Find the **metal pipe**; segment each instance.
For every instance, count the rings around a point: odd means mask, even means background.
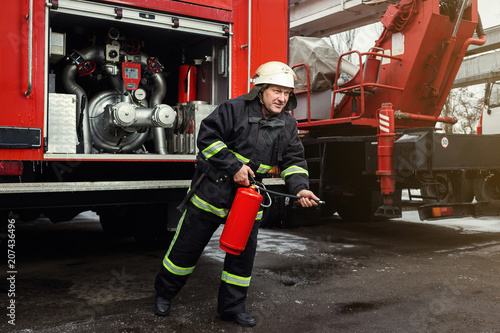
[[[151,107],[154,107],[160,104],[165,97],[167,88],[165,79],[162,73],[156,73],[151,77],[155,83],[155,89],[150,100]],[[166,134],[164,128],[160,127],[154,127],[153,130],[153,135],[155,146],[156,153],[161,154],[167,154],[167,147]]]
[[[457,17],[457,21],[456,21],[452,34],[452,36],[456,36],[457,33],[459,28],[460,23],[462,19],[463,14],[465,10],[466,4],[470,1],[468,0],[462,0],[462,5],[460,9],[459,13]]]
[[[49,26],[49,8],[47,5],[45,8],[45,32],[44,30],[45,36],[45,46],[44,50],[45,54],[49,54],[49,46],[50,32],[51,30]],[[48,123],[48,106],[49,98],[44,98],[43,111],[44,109],[43,138],[45,143],[47,138],[48,133],[47,129]],[[50,91],[49,93],[48,80],[44,80],[44,90],[43,92],[44,96],[49,96]],[[45,57],[44,63],[44,67],[45,73],[50,73],[49,68],[49,57]]]
[[[92,141],[90,127],[89,112],[84,111],[89,108],[82,103],[87,97],[83,88],[76,82],[77,68],[79,62],[75,59],[74,61],[65,67],[63,72],[62,79],[65,88],[68,93],[74,93],[77,97],[77,107],[76,116],[79,120],[83,111],[83,122],[82,120],[84,151],[85,154],[90,154],[92,150]],[[161,73],[155,73],[152,77],[155,85],[155,89],[150,100],[150,105],[153,107],[160,105],[166,94],[166,81],[164,77]],[[101,65],[105,65],[105,52],[104,47],[96,46],[91,46],[77,53],[82,59],[77,60],[92,60]],[[153,130],[156,153],[167,154],[166,143],[166,137],[164,129],[156,126]],[[111,77],[111,81],[118,92],[124,93],[126,90],[123,81],[119,79],[118,73],[114,74],[108,71]],[[147,59],[150,57],[143,53],[141,53],[140,61],[142,66],[147,66]]]
[[[33,0],[29,0],[29,13],[27,19],[29,20],[29,24],[28,47],[28,85],[27,89],[25,93],[25,97],[29,97],[31,95],[32,89],[32,84],[33,54]]]
[[[76,82],[75,78],[77,74],[77,67],[78,65],[76,59],[73,59],[73,62],[67,65],[63,70],[62,79],[65,90],[69,93],[77,95],[76,112],[77,123],[81,117],[82,112],[83,114],[82,126],[83,134],[83,145],[85,154],[91,154],[92,150],[92,143],[88,112],[85,112],[87,102],[84,106],[81,102],[85,100],[89,101],[83,88]],[[92,60],[101,65],[105,64],[105,51],[103,47],[95,46],[91,46],[77,53],[84,60]]]
[[[457,55],[457,59],[454,64],[450,73],[450,77],[455,77],[459,70],[468,47],[471,45],[478,45],[478,46],[482,45],[486,42],[486,38],[484,34],[479,36],[479,38],[468,38],[464,43],[461,49]],[[448,94],[442,94],[436,104],[435,111],[441,111],[445,102],[447,98]],[[442,91],[450,91],[453,84],[453,80],[448,80],[448,81]]]
[[[247,52],[248,50],[247,59],[248,57],[247,63],[248,61],[247,74],[248,81],[247,84],[247,91],[251,90],[250,89],[250,85],[251,69],[251,55],[252,45],[251,41],[252,35],[252,0],[249,0],[248,11],[248,47]]]
[[[110,114],[109,120],[111,125],[120,127],[129,132],[136,132],[138,127],[150,127],[171,128],[175,120],[175,111],[169,106],[164,104],[158,105],[153,108],[141,107],[137,107],[130,103],[126,102],[122,102],[112,105],[107,105],[106,108]]]
[[[404,113],[400,111],[395,111],[394,114],[394,118],[400,120],[410,120],[421,121],[438,122],[454,124],[457,122],[457,119],[453,117],[440,117],[417,114],[414,114]]]

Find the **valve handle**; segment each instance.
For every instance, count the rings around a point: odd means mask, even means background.
[[[126,53],[130,55],[134,55],[140,52],[141,46],[139,39],[135,38],[130,38],[125,41],[123,45],[123,48]]]
[[[150,70],[154,73],[159,73],[161,70],[161,68],[158,62],[152,58],[148,58],[147,61],[147,65]]]
[[[96,63],[92,60],[85,60],[78,65],[77,70],[80,75],[85,76],[92,74],[95,71],[96,67]]]

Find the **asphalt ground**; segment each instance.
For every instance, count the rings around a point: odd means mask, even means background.
[[[85,214],[70,222],[53,224],[42,218],[28,224],[15,219],[15,273],[4,267],[1,281],[3,318],[0,324],[0,332],[267,332],[416,332],[491,333],[500,332],[500,233],[490,232],[467,233],[462,230],[398,220],[375,223],[344,223],[336,219],[325,219],[312,226],[277,230],[261,229],[259,236],[259,246],[247,302],[247,310],[257,318],[257,327],[243,328],[231,322],[222,321],[216,313],[216,301],[224,252],[218,248],[218,235],[213,238],[184,289],[174,300],[171,315],[165,318],[155,317],[152,308],[154,293],[153,282],[167,248],[155,249],[141,247],[131,238],[108,238],[92,214]]]

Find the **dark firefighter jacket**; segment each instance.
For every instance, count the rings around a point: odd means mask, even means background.
[[[207,117],[202,121],[197,140],[199,154],[198,158],[208,162],[212,169],[227,176],[226,182],[217,181],[215,177],[204,178],[198,189],[190,200],[192,205],[214,217],[222,224],[227,216],[236,192],[237,186],[233,181],[233,175],[239,171],[243,164],[248,164],[258,179],[277,165],[281,171],[281,175],[290,192],[295,195],[302,189],[309,189],[307,166],[304,156],[303,146],[299,138],[295,118],[288,113],[283,111],[276,116],[265,119],[258,99],[246,100],[244,95],[237,98],[229,100],[220,105]],[[192,186],[201,175],[202,171],[197,169],[193,179]]]

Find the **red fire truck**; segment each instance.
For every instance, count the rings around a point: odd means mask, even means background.
[[[105,229],[123,231],[131,230],[138,239],[159,235],[165,225],[175,226],[178,216],[174,206],[185,196],[194,168],[196,133],[201,120],[224,100],[246,93],[249,87],[249,78],[260,64],[273,60],[287,62],[288,28],[288,1],[240,0],[24,0],[5,2],[3,21],[0,25],[3,39],[0,55],[2,97],[4,101],[0,114],[0,210],[4,216],[13,210],[26,219],[43,213],[53,221],[67,220],[82,211],[91,209],[97,212]]]

